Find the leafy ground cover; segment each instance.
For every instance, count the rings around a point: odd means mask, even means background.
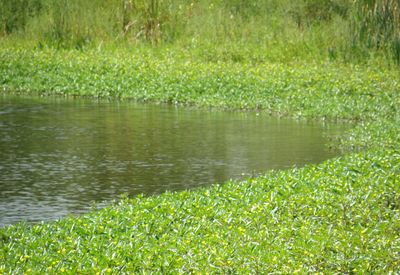
[[[104,273],[191,273],[258,273],[273,272],[323,272],[356,273],[373,272],[384,273],[399,270],[400,240],[399,236],[400,220],[399,151],[384,150],[379,153],[368,152],[288,171],[270,172],[264,176],[240,182],[229,182],[223,185],[201,190],[164,194],[156,197],[126,199],[111,207],[76,218],[68,218],[55,222],[31,226],[22,224],[1,230],[3,266],[3,271],[19,273],[32,271],[37,273],[54,272],[80,273],[95,272]]]
[[[375,69],[337,63],[307,63],[297,62],[285,64],[269,63],[258,64],[241,62],[211,62],[178,50],[166,50],[159,52],[137,50],[132,52],[118,51],[103,52],[93,51],[86,52],[50,50],[46,51],[5,49],[0,51],[0,68],[1,72],[0,85],[5,90],[16,92],[34,92],[43,95],[52,94],[109,98],[129,98],[139,101],[145,101],[172,103],[210,107],[241,109],[260,109],[281,115],[357,120],[376,119],[380,117],[391,118],[398,114],[400,100],[398,94],[399,85],[398,78],[400,73],[396,70],[390,70],[379,67]]]
[[[104,209],[76,217],[70,217],[55,222],[32,225],[20,224],[0,229],[0,272],[9,273],[207,273],[307,273],[312,272],[335,273],[394,273],[400,269],[400,193],[399,75],[397,70],[356,66],[337,63],[306,63],[296,62],[284,64],[233,62],[214,62],[189,53],[169,50],[159,52],[143,51],[88,52],[70,51],[0,49],[0,86],[4,92],[49,94],[129,99],[141,101],[164,102],[204,107],[242,109],[257,109],[264,113],[333,120],[344,119],[357,121],[357,126],[343,137],[342,148],[361,151],[319,164],[283,171],[269,171],[262,176],[241,181],[233,181],[203,189],[145,197],[126,198]]]

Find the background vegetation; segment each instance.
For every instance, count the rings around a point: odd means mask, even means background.
[[[201,51],[202,56],[210,59],[223,57],[238,61],[246,59],[250,56],[257,61],[264,61],[329,58],[355,62],[368,61],[378,58],[389,64],[400,64],[400,16],[399,2],[394,0],[259,0],[250,2],[243,0],[191,0],[45,0],[0,0],[0,35],[3,41],[24,42],[38,48],[47,47],[84,49],[90,47],[137,47],[143,44],[157,46],[173,45]]]

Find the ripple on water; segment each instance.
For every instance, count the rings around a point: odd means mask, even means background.
[[[192,110],[168,106],[140,105],[128,103],[115,103],[80,100],[58,100],[4,96],[0,100],[0,226],[21,221],[36,222],[42,220],[52,220],[70,214],[86,213],[94,201],[101,206],[125,193],[132,196],[141,193],[149,195],[171,190],[179,190],[220,183],[232,178],[239,178],[245,175],[253,175],[269,169],[279,169],[316,162],[336,156],[338,152],[329,151],[325,145],[327,135],[336,135],[346,129],[344,125],[331,125],[272,118],[249,112],[245,113]]]

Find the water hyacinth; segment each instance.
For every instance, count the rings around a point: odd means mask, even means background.
[[[190,105],[239,109],[263,109],[277,114],[336,119],[375,119],[379,117],[393,117],[398,111],[400,101],[398,94],[399,84],[397,80],[398,72],[380,68],[363,68],[359,66],[330,63],[322,64],[297,63],[289,64],[264,63],[258,65],[242,63],[207,62],[186,56],[178,51],[155,55],[151,53],[142,57],[141,51],[131,53],[117,52],[100,53],[96,51],[83,53],[78,51],[35,51],[2,49],[0,54],[1,85],[4,90],[16,92],[33,92],[41,94],[53,94],[69,96],[82,96],[108,98],[117,98]]]
[[[0,87],[3,92],[127,99],[141,101],[162,102],[211,108],[258,109],[260,113],[333,120],[345,119],[356,123],[353,129],[341,137],[341,147],[350,151],[346,156],[314,165],[282,171],[270,171],[261,176],[240,181],[231,181],[203,189],[174,193],[168,192],[158,196],[124,198],[105,208],[77,217],[71,217],[48,223],[34,224],[18,224],[0,229],[0,273],[96,273],[103,274],[126,273],[306,273],[389,273],[399,271],[400,232],[400,205],[399,92],[398,71],[386,69],[331,63],[286,63],[207,62],[178,51],[153,52],[147,51],[118,52],[33,50],[0,49]]]
[[[160,196],[125,199],[112,206],[77,218],[73,217],[47,224],[33,225],[22,224],[2,229],[3,272],[19,272],[31,270],[38,272],[129,272],[163,272],[172,273],[205,272],[263,273],[279,270],[283,272],[320,272],[393,271],[397,269],[400,240],[398,232],[399,220],[399,167],[400,152],[384,151],[380,153],[368,152],[288,171],[267,173],[263,176],[240,182],[231,182],[205,189],[175,193],[166,193]]]

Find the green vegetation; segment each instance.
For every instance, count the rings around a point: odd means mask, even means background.
[[[386,49],[389,55],[396,61],[399,66],[400,62],[400,2],[395,0],[373,1],[369,0],[357,1],[357,11],[355,15],[355,19],[352,26],[353,47],[357,47],[360,43],[368,49],[374,48],[375,49]]]
[[[37,225],[20,224],[0,229],[0,235],[2,240],[0,268],[5,273],[33,272],[70,273],[96,271],[102,273],[135,272],[140,273],[161,272],[170,273],[205,272],[262,273],[270,271],[295,272],[341,272],[354,273],[395,271],[399,269],[400,233],[399,183],[400,178],[399,83],[397,70],[386,70],[329,62],[318,64],[297,62],[284,64],[275,63],[217,62],[203,60],[203,55],[175,50],[100,51],[18,50],[13,48],[1,50],[0,57],[1,86],[4,91],[18,93],[32,93],[131,99],[142,101],[165,102],[215,108],[254,109],[273,114],[315,118],[356,120],[359,124],[340,142],[344,149],[364,151],[317,165],[310,165],[300,169],[268,172],[260,177],[199,190],[164,194],[159,196],[125,199],[105,209],[85,215]]]
[[[124,45],[133,48],[143,45],[163,46],[168,45],[184,48],[211,48],[216,47],[221,51],[228,49],[239,53],[243,48],[250,52],[258,51],[269,61],[279,60],[284,61],[296,59],[318,60],[327,58],[362,63],[377,59],[386,64],[398,64],[400,60],[400,8],[397,0],[258,0],[249,2],[245,0],[195,0],[191,1],[179,0],[20,0],[14,1],[0,0],[0,39],[15,43],[24,43],[40,48],[86,49],[96,47],[111,47]]]
[[[137,273],[260,273],[273,272],[294,273],[326,272],[345,273],[387,273],[398,270],[400,245],[399,231],[400,223],[399,206],[399,151],[383,150],[379,152],[356,154],[343,158],[329,161],[319,165],[279,172],[270,172],[261,177],[240,182],[232,182],[206,189],[176,193],[168,193],[155,197],[126,199],[111,207],[76,218],[68,218],[57,222],[31,226],[21,224],[1,230],[5,263],[3,271],[17,273],[27,272],[42,273]]]
[[[49,94],[125,99],[231,109],[256,109],[269,114],[332,120],[344,119],[357,122],[356,126],[341,138],[340,146],[349,152],[343,157],[315,165],[284,171],[270,171],[259,177],[238,182],[234,181],[204,189],[146,197],[126,198],[104,209],[84,215],[36,225],[19,224],[0,229],[0,272],[9,273],[103,273],[240,273],[293,272],[360,273],[391,273],[400,269],[400,111],[400,88],[398,63],[399,15],[398,2],[390,0],[259,1],[249,4],[245,1],[130,1],[19,1],[20,5],[7,6],[10,1],[0,1],[3,10],[0,27],[3,37],[0,43],[0,88],[3,92]]]
[[[239,109],[263,109],[279,115],[289,115],[335,119],[359,120],[364,119],[392,118],[396,116],[400,104],[398,91],[399,87],[398,71],[342,65],[337,63],[327,63],[315,64],[298,62],[290,64],[280,64],[272,63],[260,64],[224,62],[207,62],[195,56],[174,50],[155,53],[151,51],[126,52],[68,51],[36,51],[11,49],[0,51],[1,84],[4,89],[15,92],[35,92],[41,94],[53,94],[113,98],[130,98],[140,101],[175,103],[208,107],[219,107]]]

